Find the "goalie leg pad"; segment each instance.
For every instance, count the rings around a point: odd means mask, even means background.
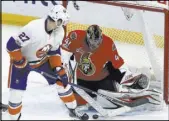
[[[99,96],[97,96],[96,100],[99,104],[100,103],[101,106],[105,108],[107,108],[110,109],[108,108],[114,109],[118,108],[117,105],[114,104],[109,101],[103,97]],[[99,94],[99,91],[98,92]]]
[[[128,100],[138,101],[140,99],[144,99],[147,101],[145,102],[146,101],[141,102],[134,106],[134,103],[131,102],[131,104],[129,103],[127,104],[133,107],[139,107],[136,109],[140,109],[140,106],[143,108],[143,109],[152,110],[161,110],[164,104],[162,97],[162,93],[160,91],[152,89],[151,90],[147,90],[142,92],[133,93],[127,92],[113,92],[105,90],[103,90],[99,89],[98,92],[99,93],[110,97],[114,97],[125,100],[127,99]],[[111,106],[112,105],[111,103],[107,101],[107,102],[103,100],[97,100],[100,101],[102,104]],[[98,99],[100,99],[99,96]],[[137,105],[141,105],[139,106]]]

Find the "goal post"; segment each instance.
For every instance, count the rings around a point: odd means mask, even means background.
[[[163,96],[164,94],[164,99],[167,104],[169,104],[169,10],[165,10],[165,35],[164,50],[164,81],[163,85],[164,89],[164,93]],[[169,6],[169,1],[168,4]]]
[[[148,73],[152,81],[149,83],[155,84],[159,88],[163,90],[164,99],[167,104],[169,103],[169,10],[168,1],[162,2],[158,0],[160,2],[154,1],[110,1],[103,0],[99,1],[76,1],[79,6],[80,10],[75,9],[72,3],[68,4],[67,1],[63,1],[63,5],[67,8],[70,14],[71,18],[71,22],[67,25],[66,30],[67,33],[73,30],[79,29],[84,30],[91,24],[97,24],[102,27],[103,33],[107,35],[114,40],[117,45],[120,54],[127,64],[132,68],[134,67],[133,71],[138,71],[138,69],[144,72]],[[157,24],[159,24],[159,31],[158,29]],[[154,20],[150,17],[154,17]]]

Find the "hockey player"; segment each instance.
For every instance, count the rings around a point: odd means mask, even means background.
[[[66,53],[66,56],[74,57],[77,63],[78,63],[77,74],[76,72],[77,78],[77,84],[97,92],[99,89],[106,90],[110,92],[119,92],[124,91],[131,92],[135,92],[147,90],[149,86],[149,79],[146,75],[142,74],[138,74],[136,75],[131,72],[126,64],[122,58],[118,53],[116,46],[112,39],[102,33],[102,31],[98,25],[92,25],[87,28],[87,30],[77,30],[71,31],[68,35],[64,40],[62,44],[62,48],[64,53]],[[76,99],[78,100],[78,105],[82,105],[88,103],[80,97],[81,96],[76,95]],[[68,63],[69,58],[64,63]],[[96,95],[90,95],[93,97]]]
[[[10,39],[8,40],[6,48],[10,56],[10,61],[9,80],[8,85],[10,89],[9,103],[8,106],[9,120],[17,120],[21,116],[22,102],[22,97],[27,87],[27,83],[28,75],[33,68],[48,73],[52,74],[56,76],[58,75],[59,79],[53,82],[49,77],[45,77],[49,84],[56,84],[58,90],[58,94],[67,107],[74,115],[78,115],[74,111],[77,105],[75,98],[70,85],[68,85],[68,77],[62,64],[61,60],[60,45],[64,37],[64,31],[63,27],[67,24],[69,20],[69,16],[67,10],[61,5],[55,5],[48,14],[46,18],[34,20],[30,22],[22,28],[18,34],[10,37]]]

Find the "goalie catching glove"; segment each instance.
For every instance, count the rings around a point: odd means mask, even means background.
[[[119,84],[120,84],[121,89],[123,90],[125,89],[130,92],[137,92],[147,90],[149,88],[150,82],[149,78],[145,75],[143,74],[132,74],[132,73],[127,67],[124,63],[123,66],[121,66],[119,70],[120,70],[120,71],[123,75],[123,76]],[[119,91],[121,91],[120,89]]]

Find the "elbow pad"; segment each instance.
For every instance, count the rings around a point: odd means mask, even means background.
[[[21,47],[13,37],[10,37],[10,38],[7,43],[6,46],[7,50],[10,51],[15,51],[19,49],[21,49]]]
[[[19,68],[23,68],[27,65],[27,61],[25,57],[23,57],[21,50],[21,45],[20,47],[18,43],[16,43],[16,41],[12,36],[8,41],[6,47],[10,56],[11,61],[15,66],[15,67]]]

